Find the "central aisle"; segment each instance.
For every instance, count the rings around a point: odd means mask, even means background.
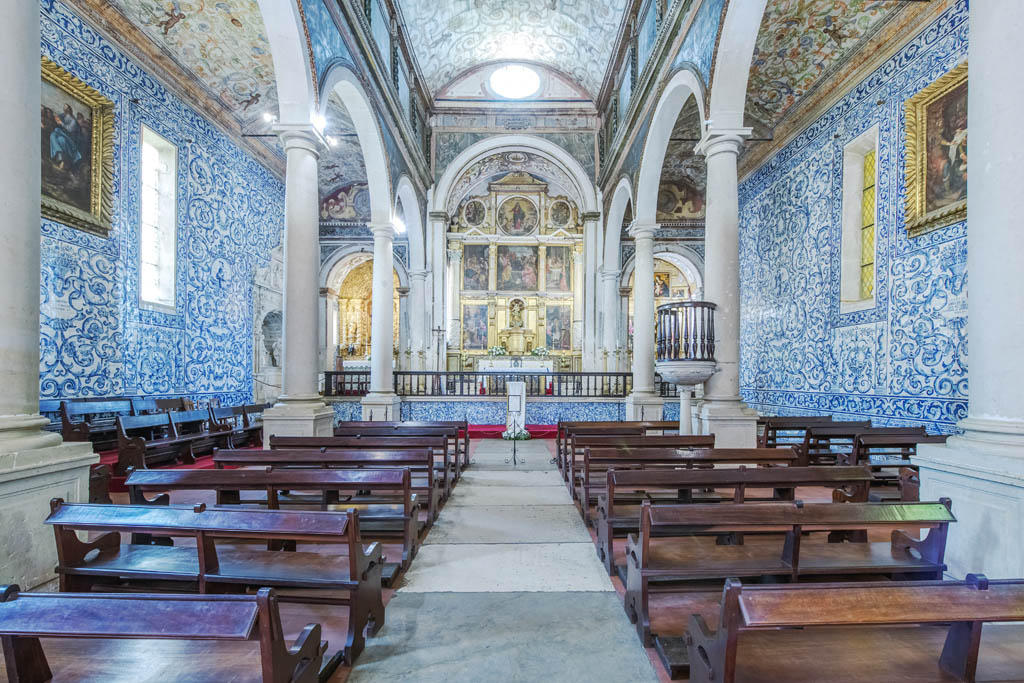
[[[376,638],[370,639],[349,680],[362,681],[654,681],[658,679],[597,557],[589,535],[551,459],[554,448],[553,440],[518,442],[518,454],[524,461],[515,468],[504,461],[511,456],[512,443],[499,440],[480,440],[472,444],[473,463],[453,493],[386,611],[386,626]]]

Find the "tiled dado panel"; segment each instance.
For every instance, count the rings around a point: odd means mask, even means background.
[[[966,413],[966,222],[955,224],[914,239],[907,236],[904,220],[904,105],[906,100],[967,57],[968,3],[962,0],[929,25],[740,185],[742,330],[741,383],[745,399],[764,413],[833,413],[848,418],[870,418],[881,423],[921,423],[933,431],[950,432]],[[842,162],[844,145],[875,125],[879,128],[876,306],[844,315],[839,309]]]
[[[252,400],[253,269],[266,263],[279,241],[283,224],[284,186],[192,109],[169,92],[59,0],[41,0],[42,53],[111,99],[115,106],[114,230],[106,240],[47,220],[42,220],[41,319],[41,394],[43,398],[118,395],[189,395],[203,402],[213,397],[233,403]],[[173,314],[140,309],[138,296],[139,148],[143,123],[178,145],[178,215],[177,306]]]
[[[504,401],[403,401],[401,411],[402,420],[467,420],[470,424],[497,425],[506,424],[506,405]],[[604,402],[532,401],[527,398],[526,407],[526,424],[552,425],[561,420],[600,421],[621,420],[624,416],[624,403],[613,401]]]

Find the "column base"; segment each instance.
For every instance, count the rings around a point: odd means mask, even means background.
[[[61,443],[58,435],[57,443],[38,448],[12,447],[13,441],[0,441],[0,527],[7,532],[0,535],[0,584],[19,584],[25,591],[54,579],[53,569],[57,560],[52,530],[42,522],[50,512],[49,501],[55,497],[70,502],[89,502],[89,468],[100,460],[89,442]],[[43,432],[50,441],[55,435]]]
[[[749,407],[741,400],[712,400],[705,397],[699,416],[701,434],[715,435],[715,448],[756,448],[756,434],[757,412]]]
[[[401,398],[395,393],[369,393],[362,400],[362,419],[369,421],[401,421]]]
[[[959,579],[971,572],[981,572],[992,578],[1014,578],[1024,575],[1024,546],[1018,542],[1024,532],[1024,445],[1019,438],[1024,424],[1005,430],[972,430],[978,421],[969,418],[960,424],[969,429],[964,435],[951,437],[946,444],[921,444],[911,462],[919,467],[921,483],[920,500],[934,501],[942,497],[950,497],[957,522],[950,525],[945,556],[949,574]]]
[[[334,409],[317,398],[307,399],[284,399],[263,413],[263,448],[269,448],[269,436],[333,436]]]
[[[663,419],[663,413],[664,399],[652,393],[632,393],[626,398],[625,405],[625,421],[659,421]]]

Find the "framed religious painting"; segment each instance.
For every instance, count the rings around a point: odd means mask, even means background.
[[[468,244],[463,247],[463,290],[472,291],[487,291],[489,282],[489,246],[485,244],[480,245]]]
[[[497,249],[497,289],[503,291],[537,291],[538,285],[538,250],[537,246],[499,245]]]
[[[523,197],[513,197],[503,201],[499,206],[497,212],[497,223],[500,229],[506,234],[514,236],[521,236],[533,233],[538,225],[538,212],[533,203]]]
[[[545,317],[545,344],[549,351],[566,351],[571,350],[571,331],[572,327],[571,314],[571,307],[567,305],[553,305],[549,304],[546,308]]]
[[[545,286],[547,291],[564,292],[571,291],[572,248],[567,246],[549,246],[546,250],[545,275]]]
[[[965,219],[967,203],[967,117],[968,67],[966,61],[941,77],[908,100],[905,106],[906,136],[906,222],[909,235],[913,237]]]
[[[463,304],[463,310],[462,329],[464,350],[485,350],[488,346],[488,304]]]
[[[44,56],[41,60],[41,172],[42,188],[41,211],[43,217],[105,237],[111,229],[114,145],[114,125],[113,102]]]

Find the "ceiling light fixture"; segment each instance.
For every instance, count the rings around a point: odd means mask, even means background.
[[[489,83],[492,90],[500,96],[509,99],[523,99],[535,94],[540,89],[540,76],[534,69],[520,64],[511,64],[497,68],[490,76]]]
[[[317,114],[312,117],[312,122],[314,126],[318,131],[322,133],[326,127],[327,123],[325,116],[321,114]]]

